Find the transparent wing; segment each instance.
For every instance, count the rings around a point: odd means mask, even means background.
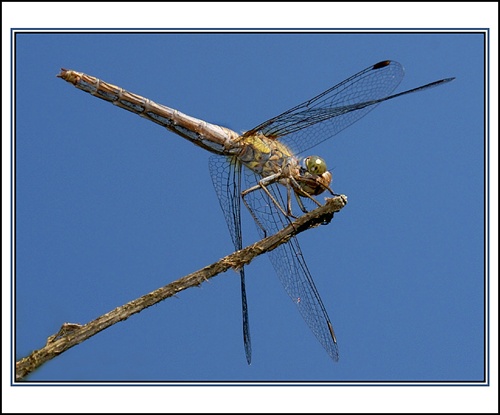
[[[209,168],[212,180],[236,251],[242,249],[242,238],[240,208],[241,178],[241,164],[234,159],[220,156],[211,156],[209,159]],[[251,362],[251,341],[249,325],[247,300],[246,293],[244,268],[242,266],[240,273],[242,304],[243,326],[243,335],[246,358],[249,365]]]
[[[450,81],[455,78],[443,79],[406,91],[394,95],[390,95],[400,83],[404,75],[404,68],[397,61],[382,61],[356,74],[309,100],[263,123],[243,135],[249,136],[260,132],[270,138],[278,139],[298,154],[332,137],[364,116],[381,102],[407,94],[433,87]]]
[[[301,251],[298,240],[294,237],[287,243],[268,253],[273,266],[285,290],[297,307],[300,313],[311,330],[333,360],[337,361],[339,357],[338,348],[332,325]],[[245,195],[246,200],[262,227],[257,226],[262,237],[272,235],[289,223],[289,219],[279,212],[275,205],[263,191],[257,190]],[[274,183],[267,188],[282,206],[286,206],[286,187]],[[250,169],[245,169],[245,175],[248,187],[254,185],[259,178]]]
[[[374,108],[377,100],[387,97],[399,85],[404,75],[404,69],[400,63],[392,61],[385,61],[369,67],[307,101],[261,124],[246,134],[253,134],[260,132],[267,136],[278,139],[298,153],[316,145],[321,142],[330,138],[361,118]]]

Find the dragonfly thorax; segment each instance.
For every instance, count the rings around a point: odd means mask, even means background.
[[[285,186],[293,188],[295,193],[299,196],[305,197],[318,195],[328,189],[332,178],[331,174],[327,169],[326,161],[318,156],[311,156],[305,157],[302,161],[295,156],[290,149],[280,142],[259,134],[248,136],[240,143],[241,149],[238,158],[244,165],[255,173],[263,178],[273,177],[273,181],[276,181]]]
[[[291,174],[299,169],[299,162],[297,158],[293,156],[291,151],[284,145],[278,141],[272,140],[261,134],[256,134],[247,137],[240,143],[241,149],[238,158],[245,166],[253,171],[258,175],[262,177],[267,177],[282,172],[286,175]],[[287,169],[287,173],[283,172]]]

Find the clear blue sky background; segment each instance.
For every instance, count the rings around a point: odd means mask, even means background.
[[[484,38],[476,34],[62,34],[18,34],[15,53],[16,75],[16,316],[16,360],[43,346],[65,321],[84,324],[121,305],[215,261],[234,250],[207,170],[208,153],[158,126],[78,90],[55,77],[61,67],[84,72],[204,120],[242,132],[311,97],[376,62],[390,58],[403,64],[407,72],[398,92],[445,77],[456,76],[454,83],[384,103],[356,124],[314,149],[333,169],[335,192],[347,194],[349,203],[329,225],[303,233],[298,240],[333,324],[339,341],[340,361],[334,364],[317,341],[286,294],[265,255],[247,266],[247,283],[253,350],[253,365],[247,366],[242,343],[239,280],[236,272],[228,272],[131,317],[53,359],[30,376],[31,381],[471,381],[484,379],[484,140],[483,117],[484,81]],[[245,246],[258,239],[251,219],[245,210],[243,215]]]

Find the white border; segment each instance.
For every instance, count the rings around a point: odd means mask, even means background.
[[[114,27],[165,28],[289,28],[342,28],[373,27],[397,30],[404,27],[431,28],[491,28],[490,49],[491,114],[498,114],[498,3],[362,3],[277,3],[119,3],[4,3],[2,5],[2,91],[2,201],[10,201],[10,74],[10,28],[65,28],[69,29]],[[34,387],[7,387],[10,383],[10,371],[2,371],[3,407],[4,412],[82,411],[115,412],[125,411],[156,412],[221,412],[225,411],[246,412],[389,412],[396,411],[427,412],[490,412],[498,410],[498,372],[491,372],[490,387],[337,387],[221,387],[179,387],[165,388],[131,387],[82,388]],[[498,252],[498,127],[496,116],[490,127],[490,252]],[[10,209],[2,209],[2,319],[4,334],[3,339],[9,339],[10,316]],[[490,302],[491,352],[498,351],[498,332],[492,332],[498,325],[498,302],[496,298]],[[492,295],[498,292],[498,258],[490,258],[490,291]],[[10,348],[8,343],[2,350],[3,368],[10,368]],[[491,354],[490,365],[493,369],[498,367],[497,354]]]

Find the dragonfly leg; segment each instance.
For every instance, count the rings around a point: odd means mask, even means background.
[[[321,184],[322,187],[324,187],[324,189],[328,191],[332,196],[337,196],[330,187],[324,184]]]
[[[293,215],[286,213],[281,205],[269,191],[267,188],[268,185],[277,182],[281,177],[281,173],[278,173],[271,175],[259,180],[258,184],[247,189],[241,192],[243,202],[246,195],[252,192],[260,189],[264,191],[275,205],[281,211],[284,216],[290,216],[294,217]],[[248,206],[245,201],[246,206]]]
[[[308,213],[308,211],[305,207],[300,197],[297,192],[294,192],[294,194],[296,198],[296,200],[300,208],[304,213]]]
[[[288,183],[287,185],[287,212],[290,217],[294,217],[292,213],[291,195],[291,187]]]
[[[262,230],[264,237],[268,237],[267,232],[265,228],[261,223],[245,199],[243,193],[242,195],[242,200],[244,204],[250,213],[255,222],[259,227]]]
[[[292,186],[294,189],[295,196],[299,206],[304,213],[308,212],[300,198],[301,197],[307,198],[313,201],[318,207],[323,206],[318,201],[302,188],[295,178],[291,177],[290,176],[291,183],[292,181]]]
[[[290,185],[287,186],[288,190],[288,197],[287,208],[288,212],[286,212],[281,205],[271,193],[267,188],[267,186],[278,181],[282,177],[282,173],[277,173],[266,177],[262,179],[255,185],[241,192],[242,200],[248,210],[259,227],[260,227],[266,236],[267,234],[265,227],[262,225],[250,206],[247,202],[245,198],[247,195],[255,191],[260,190],[264,191],[273,203],[285,217],[289,217],[296,218],[292,213],[291,204]]]

